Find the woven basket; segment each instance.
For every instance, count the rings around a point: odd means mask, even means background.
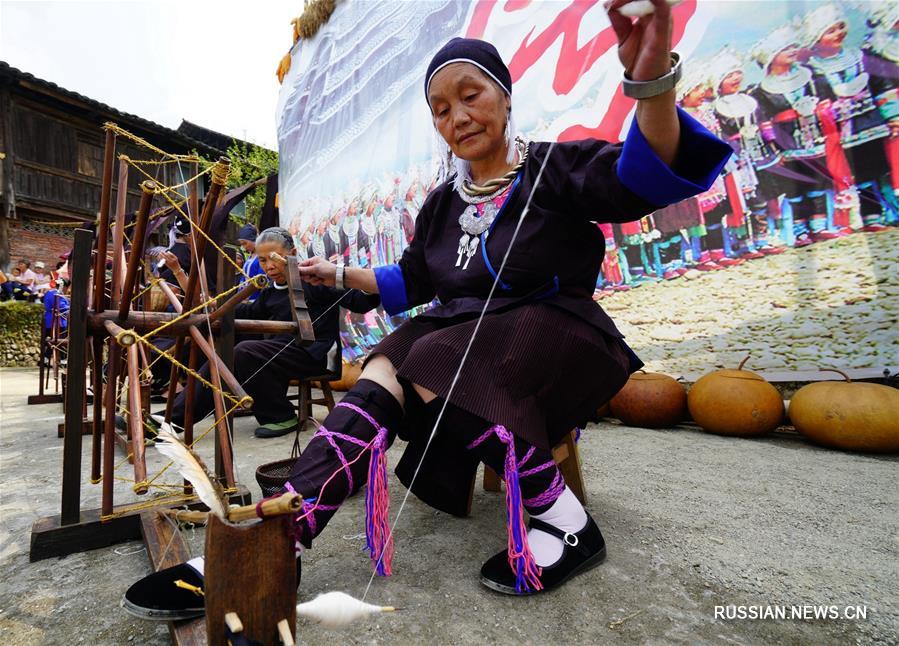
[[[170,303],[162,288],[155,284],[151,286],[149,293],[149,304],[148,306],[150,311],[161,312],[165,311]]]
[[[291,457],[263,464],[258,467],[255,474],[255,478],[261,489],[264,497],[269,497],[283,492],[286,483],[292,469],[301,454],[299,439],[300,427],[295,434],[293,446],[291,452]]]
[[[280,493],[284,490],[284,486],[292,469],[298,458],[298,456],[263,464],[258,467],[255,474],[256,480],[260,487],[264,497],[269,497]]]

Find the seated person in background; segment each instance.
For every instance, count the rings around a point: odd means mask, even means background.
[[[191,222],[181,214],[176,216],[169,233],[171,242],[167,251],[163,252],[157,265],[157,275],[162,279],[175,286],[179,286],[177,267],[185,272],[189,271],[191,264],[191,250],[189,244],[191,228]],[[171,258],[176,260],[176,264],[171,264]]]
[[[67,315],[70,305],[67,296],[69,290],[70,280],[61,278],[54,281],[52,288],[46,292],[42,298],[44,306],[44,328],[49,335],[52,330],[54,314],[55,309],[60,316],[59,325],[60,334],[67,329]]]
[[[255,245],[257,234],[257,230],[255,226],[251,224],[245,224],[239,231],[237,237],[237,242],[242,249],[245,259],[243,263],[242,269],[244,276],[242,276],[241,285],[243,285],[248,279],[265,273],[261,266],[259,258],[256,254]],[[247,300],[252,303],[256,298],[256,293]]]
[[[339,330],[340,306],[356,312],[365,312],[379,305],[380,297],[355,290],[340,290],[303,283],[306,301],[317,341],[306,347],[301,347],[293,334],[267,335],[261,340],[242,341],[234,347],[234,375],[254,401],[252,409],[260,425],[254,433],[260,438],[277,437],[296,431],[298,424],[295,406],[286,398],[290,380],[324,373],[329,366],[329,356],[340,353]],[[254,302],[238,305],[236,319],[292,321],[292,311],[289,298],[285,263],[268,258],[271,251],[285,257],[294,253],[293,237],[283,228],[273,227],[263,231],[254,241],[261,267],[272,282],[269,286],[259,292]],[[194,402],[194,422],[198,423],[214,409],[212,391],[197,381]],[[183,426],[185,410],[186,390],[176,398],[171,422],[177,427]],[[204,378],[209,379],[209,364],[204,364],[200,371]],[[161,416],[154,416],[152,420],[159,422]]]
[[[13,298],[16,300],[33,300],[35,293],[35,288],[37,275],[31,268],[31,262],[26,259],[21,259],[17,264],[18,276],[13,282],[12,289]]]
[[[237,242],[244,252],[245,260],[243,264],[243,271],[249,277],[260,275],[265,273],[261,266],[259,258],[256,253],[256,245],[257,231],[255,226],[251,224],[245,224],[239,231],[237,237]]]
[[[21,272],[17,265],[11,269],[9,275],[0,271],[0,290],[3,290],[0,294],[0,299],[4,300],[20,300],[25,288],[20,281],[21,277]]]
[[[67,296],[69,292],[70,280],[61,277],[53,282],[53,286],[42,298],[44,309],[43,326],[49,343],[45,346],[45,359],[48,365],[53,353],[50,343],[60,341],[67,336],[68,314],[70,304]],[[54,339],[54,316],[58,316],[55,332],[57,337]]]
[[[35,281],[34,286],[34,291],[40,295],[47,291],[51,288],[50,281],[50,277],[48,273],[46,273],[46,267],[45,263],[41,261],[34,262]]]
[[[173,287],[176,293],[185,291],[188,280],[187,272],[191,265],[191,253],[190,240],[191,224],[189,220],[179,213],[173,221],[169,234],[170,242],[168,249],[163,249],[157,253],[152,250],[148,253],[153,253],[156,260],[154,272],[158,277]],[[156,401],[168,389],[171,373],[171,366],[166,360],[152,362],[151,370],[153,377],[151,392]],[[169,336],[153,337],[152,344],[162,351],[171,351],[175,344],[175,340]],[[178,360],[187,361],[186,346]],[[174,311],[170,304],[165,311]]]

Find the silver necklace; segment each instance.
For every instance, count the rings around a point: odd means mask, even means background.
[[[481,234],[487,234],[499,211],[493,200],[509,190],[509,186],[505,186],[494,193],[469,204],[460,216],[458,221],[463,233],[459,240],[456,267],[462,266],[463,270],[467,269],[470,261],[478,249]],[[477,206],[483,204],[480,211]]]
[[[519,160],[515,167],[501,178],[490,180],[482,186],[476,186],[467,179],[457,191],[462,200],[468,204],[458,221],[463,233],[459,240],[456,267],[462,266],[463,271],[467,268],[471,259],[475,254],[480,243],[480,235],[488,232],[499,211],[493,201],[507,191],[527,159],[529,150],[529,143],[516,138]],[[479,211],[478,205],[483,205]],[[496,189],[488,192],[492,187]]]

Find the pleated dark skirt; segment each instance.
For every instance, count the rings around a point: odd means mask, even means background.
[[[539,447],[550,448],[574,427],[594,418],[596,409],[611,398],[628,380],[630,360],[622,340],[606,334],[575,315],[546,303],[529,303],[510,310],[485,315],[449,399],[452,404],[496,424],[502,424],[519,437]],[[397,369],[399,378],[423,387],[446,399],[474,331],[478,316],[449,319],[429,316],[425,313],[406,322],[372,349],[371,355],[384,354]]]

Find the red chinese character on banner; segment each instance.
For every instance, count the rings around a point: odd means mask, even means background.
[[[557,95],[565,95],[571,92],[599,57],[617,44],[616,38],[611,26],[607,26],[580,47],[578,43],[583,18],[600,0],[573,0],[557,14],[553,22],[539,34],[529,31],[509,61],[509,67],[513,82],[517,81],[539,60],[547,53],[561,36],[562,40],[551,86]],[[593,126],[585,124],[569,127],[559,135],[558,140],[565,141],[592,137],[607,140],[617,140],[625,119],[634,105],[634,100],[624,97],[619,86],[599,123]],[[486,30],[498,0],[480,0],[474,10],[466,35],[470,38],[482,38]],[[672,10],[674,23],[673,42],[675,47],[683,36],[687,23],[696,11],[697,0],[686,0]],[[503,5],[503,11],[510,13],[524,9],[530,5],[530,0],[507,0]]]

